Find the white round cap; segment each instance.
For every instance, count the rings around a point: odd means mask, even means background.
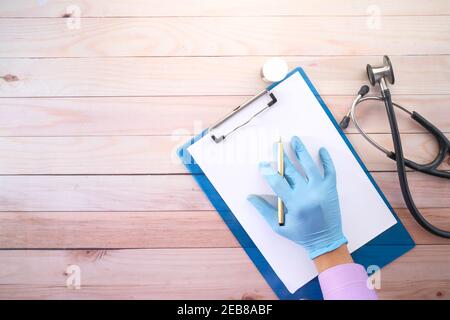
[[[286,62],[286,61],[281,58],[277,57],[275,57],[268,59],[264,64],[262,70],[262,76],[264,81],[269,82],[275,82],[280,81],[284,79],[288,72],[288,66]]]

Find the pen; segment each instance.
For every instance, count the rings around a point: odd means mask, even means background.
[[[278,143],[278,172],[282,177],[284,174],[284,159],[283,144],[280,136]],[[281,198],[279,196],[278,199],[278,222],[280,226],[283,226],[285,221],[284,210],[284,205]]]

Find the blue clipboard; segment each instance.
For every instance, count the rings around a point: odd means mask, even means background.
[[[275,293],[281,299],[323,299],[317,277],[309,282],[294,293],[290,293],[243,228],[210,182],[188,152],[187,148],[205,135],[207,129],[182,146],[176,151],[187,169],[192,175],[238,241]],[[297,67],[288,74],[286,78],[269,86],[266,90],[271,90],[293,74],[298,73],[302,76],[346,144],[396,219],[397,223],[359,249],[352,253],[353,260],[367,268],[372,265],[381,268],[393,261],[413,248],[415,243],[395,213],[393,209],[343,132],[313,85],[302,68]]]

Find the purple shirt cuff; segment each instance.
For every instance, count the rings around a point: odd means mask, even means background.
[[[324,299],[327,300],[377,300],[377,295],[373,289],[368,288],[367,282],[368,276],[363,266],[355,263],[350,263],[348,264],[341,264],[328,269],[319,274],[319,280]]]

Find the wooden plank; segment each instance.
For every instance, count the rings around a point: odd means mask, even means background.
[[[56,250],[20,251],[14,250],[0,251],[0,298],[5,299],[27,298],[32,299],[78,298],[95,299],[125,299],[129,298],[162,299],[271,299],[276,297],[241,248],[212,248],[204,249],[111,250],[74,250],[66,251]],[[428,299],[432,298],[449,299],[448,289],[450,274],[450,246],[418,246],[381,271],[381,290],[378,291],[380,298],[399,299]],[[68,276],[66,270],[69,265],[77,265],[80,269],[80,290],[66,288],[66,283]]]
[[[450,54],[450,16],[400,17],[383,17],[378,26],[371,25],[367,17],[223,17],[207,18],[203,17],[189,18],[97,18],[81,19],[79,28],[74,27],[64,19],[41,18],[7,19],[0,19],[0,57],[91,57],[114,56],[216,56],[263,55],[384,55],[388,47],[390,55],[401,55]],[[297,40],[309,38],[308,43]],[[420,33],[422,41],[415,41]]]
[[[150,250],[50,251],[0,251],[0,297],[9,299],[21,296],[30,298],[37,297],[48,299],[57,297],[74,298],[83,296],[87,298],[135,298],[183,299],[196,298],[212,299],[216,298],[229,299],[240,299],[247,296],[255,298],[274,298],[273,294],[256,268],[241,248],[214,248],[210,249],[177,249],[173,250],[163,249]],[[72,264],[80,266],[82,286],[79,290],[71,290],[66,287],[66,268]],[[30,271],[30,265],[39,266],[37,270]],[[34,287],[34,292],[25,292]],[[98,291],[102,288],[104,295]],[[23,272],[28,273],[19,276]]]
[[[445,208],[450,207],[450,185],[447,179],[438,179],[419,173],[413,172],[408,174],[408,180],[412,195],[418,208],[422,207],[437,208],[435,207]],[[397,174],[389,172],[380,173],[372,173],[372,175],[392,206],[395,208],[406,208],[400,189]]]
[[[416,244],[445,244],[450,245],[450,239],[441,238],[430,233],[423,229],[414,219],[411,215],[408,209],[396,209],[395,211],[407,230],[413,238]],[[420,209],[425,218],[433,224],[444,230],[450,230],[450,207],[445,207],[447,208]]]
[[[260,78],[260,68],[267,57],[179,57],[175,58],[151,57],[134,58],[89,58],[31,59],[0,59],[0,66],[0,97],[77,96],[158,96],[207,95],[253,95],[266,85]],[[367,63],[379,64],[381,57],[377,56],[369,57],[356,56],[334,57],[293,57],[285,57],[290,66],[302,66],[316,85],[319,92],[324,95],[353,95],[363,83],[368,82],[364,71]],[[392,94],[450,94],[450,56],[405,56],[391,57],[396,69],[397,84],[392,87]]]
[[[450,253],[449,246],[416,246],[413,250],[409,252],[381,270],[381,289],[378,296],[382,299],[450,299],[450,293],[448,289],[450,286]]]
[[[169,135],[175,133],[189,135],[200,132],[248,98],[248,96],[218,96],[172,97],[104,97],[76,98],[0,98],[0,136],[59,136],[120,135]],[[429,97],[441,97],[442,101],[450,96],[431,96]],[[436,98],[436,106],[443,104]],[[436,120],[444,118],[436,116]],[[445,111],[450,108],[441,108]],[[450,119],[448,126],[450,132]]]
[[[121,248],[185,248],[236,247],[240,246],[217,212],[213,211],[194,211],[160,212],[155,212],[6,212],[0,213],[0,246],[4,249],[38,249],[42,248],[53,249],[63,249],[100,248],[104,249]],[[423,230],[413,219],[407,209],[398,209],[397,213],[417,244],[445,244],[450,245],[450,240],[437,237]],[[450,208],[422,209],[427,219],[444,229],[450,229]]]
[[[196,96],[192,97],[114,97],[70,98],[0,98],[0,136],[73,136],[108,135],[166,135],[179,134],[190,135],[198,133],[251,96]],[[420,113],[444,132],[450,132],[450,109],[448,105],[450,95],[397,95],[394,100],[405,106]],[[383,105],[370,102],[358,109],[358,120],[368,133],[390,133]],[[346,114],[354,96],[322,96],[338,122]],[[399,111],[398,119],[401,132],[410,133],[424,132],[421,127]],[[350,125],[346,132],[356,133],[354,126]]]
[[[92,176],[0,176],[0,211],[172,211],[176,210],[180,211],[213,210],[211,205],[192,177],[188,175],[158,175],[154,176],[142,175],[104,176],[100,175]],[[408,177],[412,192],[418,207],[424,208],[437,208],[450,207],[450,184],[444,179],[431,178],[425,175],[416,173],[409,173]],[[393,172],[376,172],[372,174],[394,208],[405,208],[396,176]]]
[[[188,140],[188,136],[174,136],[114,136],[92,137],[10,137],[0,138],[0,154],[2,154],[2,164],[0,168],[0,174],[132,174],[148,174],[185,173],[186,171],[176,154],[177,148]],[[405,134],[403,138],[403,146],[405,156],[420,163],[427,163],[433,160],[438,151],[438,145],[433,136],[426,134]],[[371,145],[360,134],[349,134],[348,137],[369,170],[374,171],[396,171],[395,163]],[[369,135],[376,141],[392,150],[392,138],[390,134]],[[450,159],[441,166],[441,170],[450,170]],[[254,158],[248,160],[257,165]]]
[[[35,212],[31,213],[17,212],[0,212],[0,247],[5,248],[125,248],[179,248],[202,247],[239,247],[238,243],[217,212],[213,211],[178,211],[174,212]]]
[[[221,1],[217,0],[210,1],[198,0],[174,0],[162,2],[155,0],[130,0],[126,2],[119,1],[101,0],[92,1],[86,0],[64,0],[52,1],[16,0],[1,3],[0,17],[62,17],[69,13],[78,14],[83,17],[152,16],[296,16],[323,15],[327,16],[342,15],[439,15],[450,14],[450,6],[447,0],[436,0],[429,2],[425,6],[421,0],[399,0],[395,1],[383,0],[358,0],[342,1],[324,0],[312,2],[306,1],[284,0],[273,1],[269,0],[248,0],[244,1],[236,0]],[[79,7],[79,11],[74,10],[73,6]]]
[[[159,176],[1,176],[0,180],[2,187],[0,191],[0,211],[134,211],[211,210],[212,208],[206,197],[196,184],[192,176],[181,176],[161,175]]]

